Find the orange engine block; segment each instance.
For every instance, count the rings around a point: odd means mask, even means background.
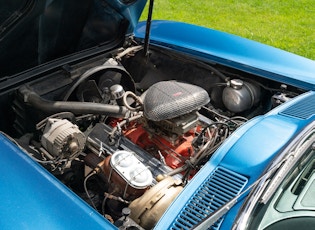
[[[182,136],[170,137],[150,133],[143,128],[141,125],[124,130],[124,135],[134,143],[139,146],[158,159],[165,162],[165,164],[174,169],[179,167],[183,165],[186,160],[192,155],[194,151],[191,144],[195,135],[194,130],[188,132]]]

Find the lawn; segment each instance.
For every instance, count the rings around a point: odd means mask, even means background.
[[[309,58],[315,60],[315,0],[220,0],[207,0],[203,1],[193,0],[155,0],[154,4],[153,19],[162,19],[179,21],[191,23],[231,33],[280,48]],[[141,18],[141,20],[146,20],[148,4]]]

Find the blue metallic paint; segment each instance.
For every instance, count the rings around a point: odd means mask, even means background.
[[[33,229],[116,229],[113,226],[44,169],[32,160],[4,136],[0,134],[0,160],[2,164],[0,171],[0,179],[2,183],[0,190],[0,200],[1,210],[6,210],[0,221],[1,229],[10,229],[14,228]],[[315,62],[268,46],[232,35],[204,28],[182,23],[163,21],[156,21],[152,23],[151,42],[182,51],[186,51],[191,54],[235,68],[307,89],[315,89]],[[270,162],[273,157],[313,119],[313,117],[305,120],[287,117],[278,113],[299,100],[303,100],[305,95],[301,96],[263,116],[257,117],[238,129],[218,150],[213,157],[198,173],[160,220],[155,229],[168,229],[185,203],[195,192],[196,187],[218,166],[222,166],[248,177],[249,181],[248,186],[256,180]],[[241,204],[241,201],[229,212],[222,225],[223,229],[228,229],[233,221]],[[136,37],[143,38],[145,30],[145,23],[140,23],[135,31]],[[140,1],[141,8],[146,1]],[[128,15],[128,7],[124,13]],[[131,21],[132,26],[136,23]]]
[[[249,181],[246,187],[250,186],[263,172],[266,167],[270,164],[272,160],[303,128],[314,120],[314,115],[306,119],[298,119],[281,115],[281,111],[303,99],[311,94],[315,95],[312,91],[298,97],[291,101],[278,107],[269,113],[265,115],[257,117],[248,122],[233,133],[230,137],[216,152],[210,160],[197,174],[190,183],[176,199],[174,203],[169,208],[157,224],[155,229],[168,229],[174,222],[179,212],[182,208],[194,194],[196,190],[213,170],[219,166],[226,168],[247,177]],[[240,207],[242,203],[242,200],[232,208],[227,214],[222,224],[220,229],[230,229]]]
[[[137,25],[142,12],[144,7],[145,7],[147,0],[138,0],[131,4],[125,4],[121,1],[119,0],[113,1],[111,0],[107,2],[110,5],[122,15],[129,21],[129,27],[127,33],[132,33],[134,29]]]
[[[151,32],[150,39],[151,43],[183,51],[211,60],[215,62],[235,68],[267,78],[306,89],[315,90],[315,61],[269,46],[253,41],[226,33],[206,28],[179,22],[167,21],[153,21],[151,27]],[[144,38],[146,24],[143,22],[138,24],[135,30],[135,36],[139,38]]]
[[[0,160],[1,164],[0,171],[0,179],[1,183],[0,192],[0,208],[2,212],[0,222],[1,229],[61,229],[117,229],[102,217],[93,209],[73,193],[65,186],[39,165],[36,163],[4,136],[0,133]]]

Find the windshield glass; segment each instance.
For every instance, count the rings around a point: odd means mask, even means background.
[[[315,226],[315,202],[314,198],[315,190],[315,155],[314,150],[315,146],[314,141],[314,133],[311,138],[307,139],[296,151],[302,151],[302,157],[294,164],[290,166],[288,172],[271,195],[266,195],[271,186],[269,185],[260,198],[255,207],[251,215],[250,222],[248,226],[249,229],[264,229],[268,230],[285,229],[310,229]],[[272,178],[269,184],[272,184],[275,178]]]

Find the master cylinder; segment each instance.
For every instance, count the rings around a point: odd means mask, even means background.
[[[112,155],[107,157],[104,161],[103,169],[105,174],[107,178],[107,181],[110,185],[109,192],[116,196],[120,196],[126,200],[130,200],[138,197],[142,195],[148,188],[152,183],[153,178],[151,173],[149,169],[141,162],[136,158],[133,152],[122,150],[118,150]]]

